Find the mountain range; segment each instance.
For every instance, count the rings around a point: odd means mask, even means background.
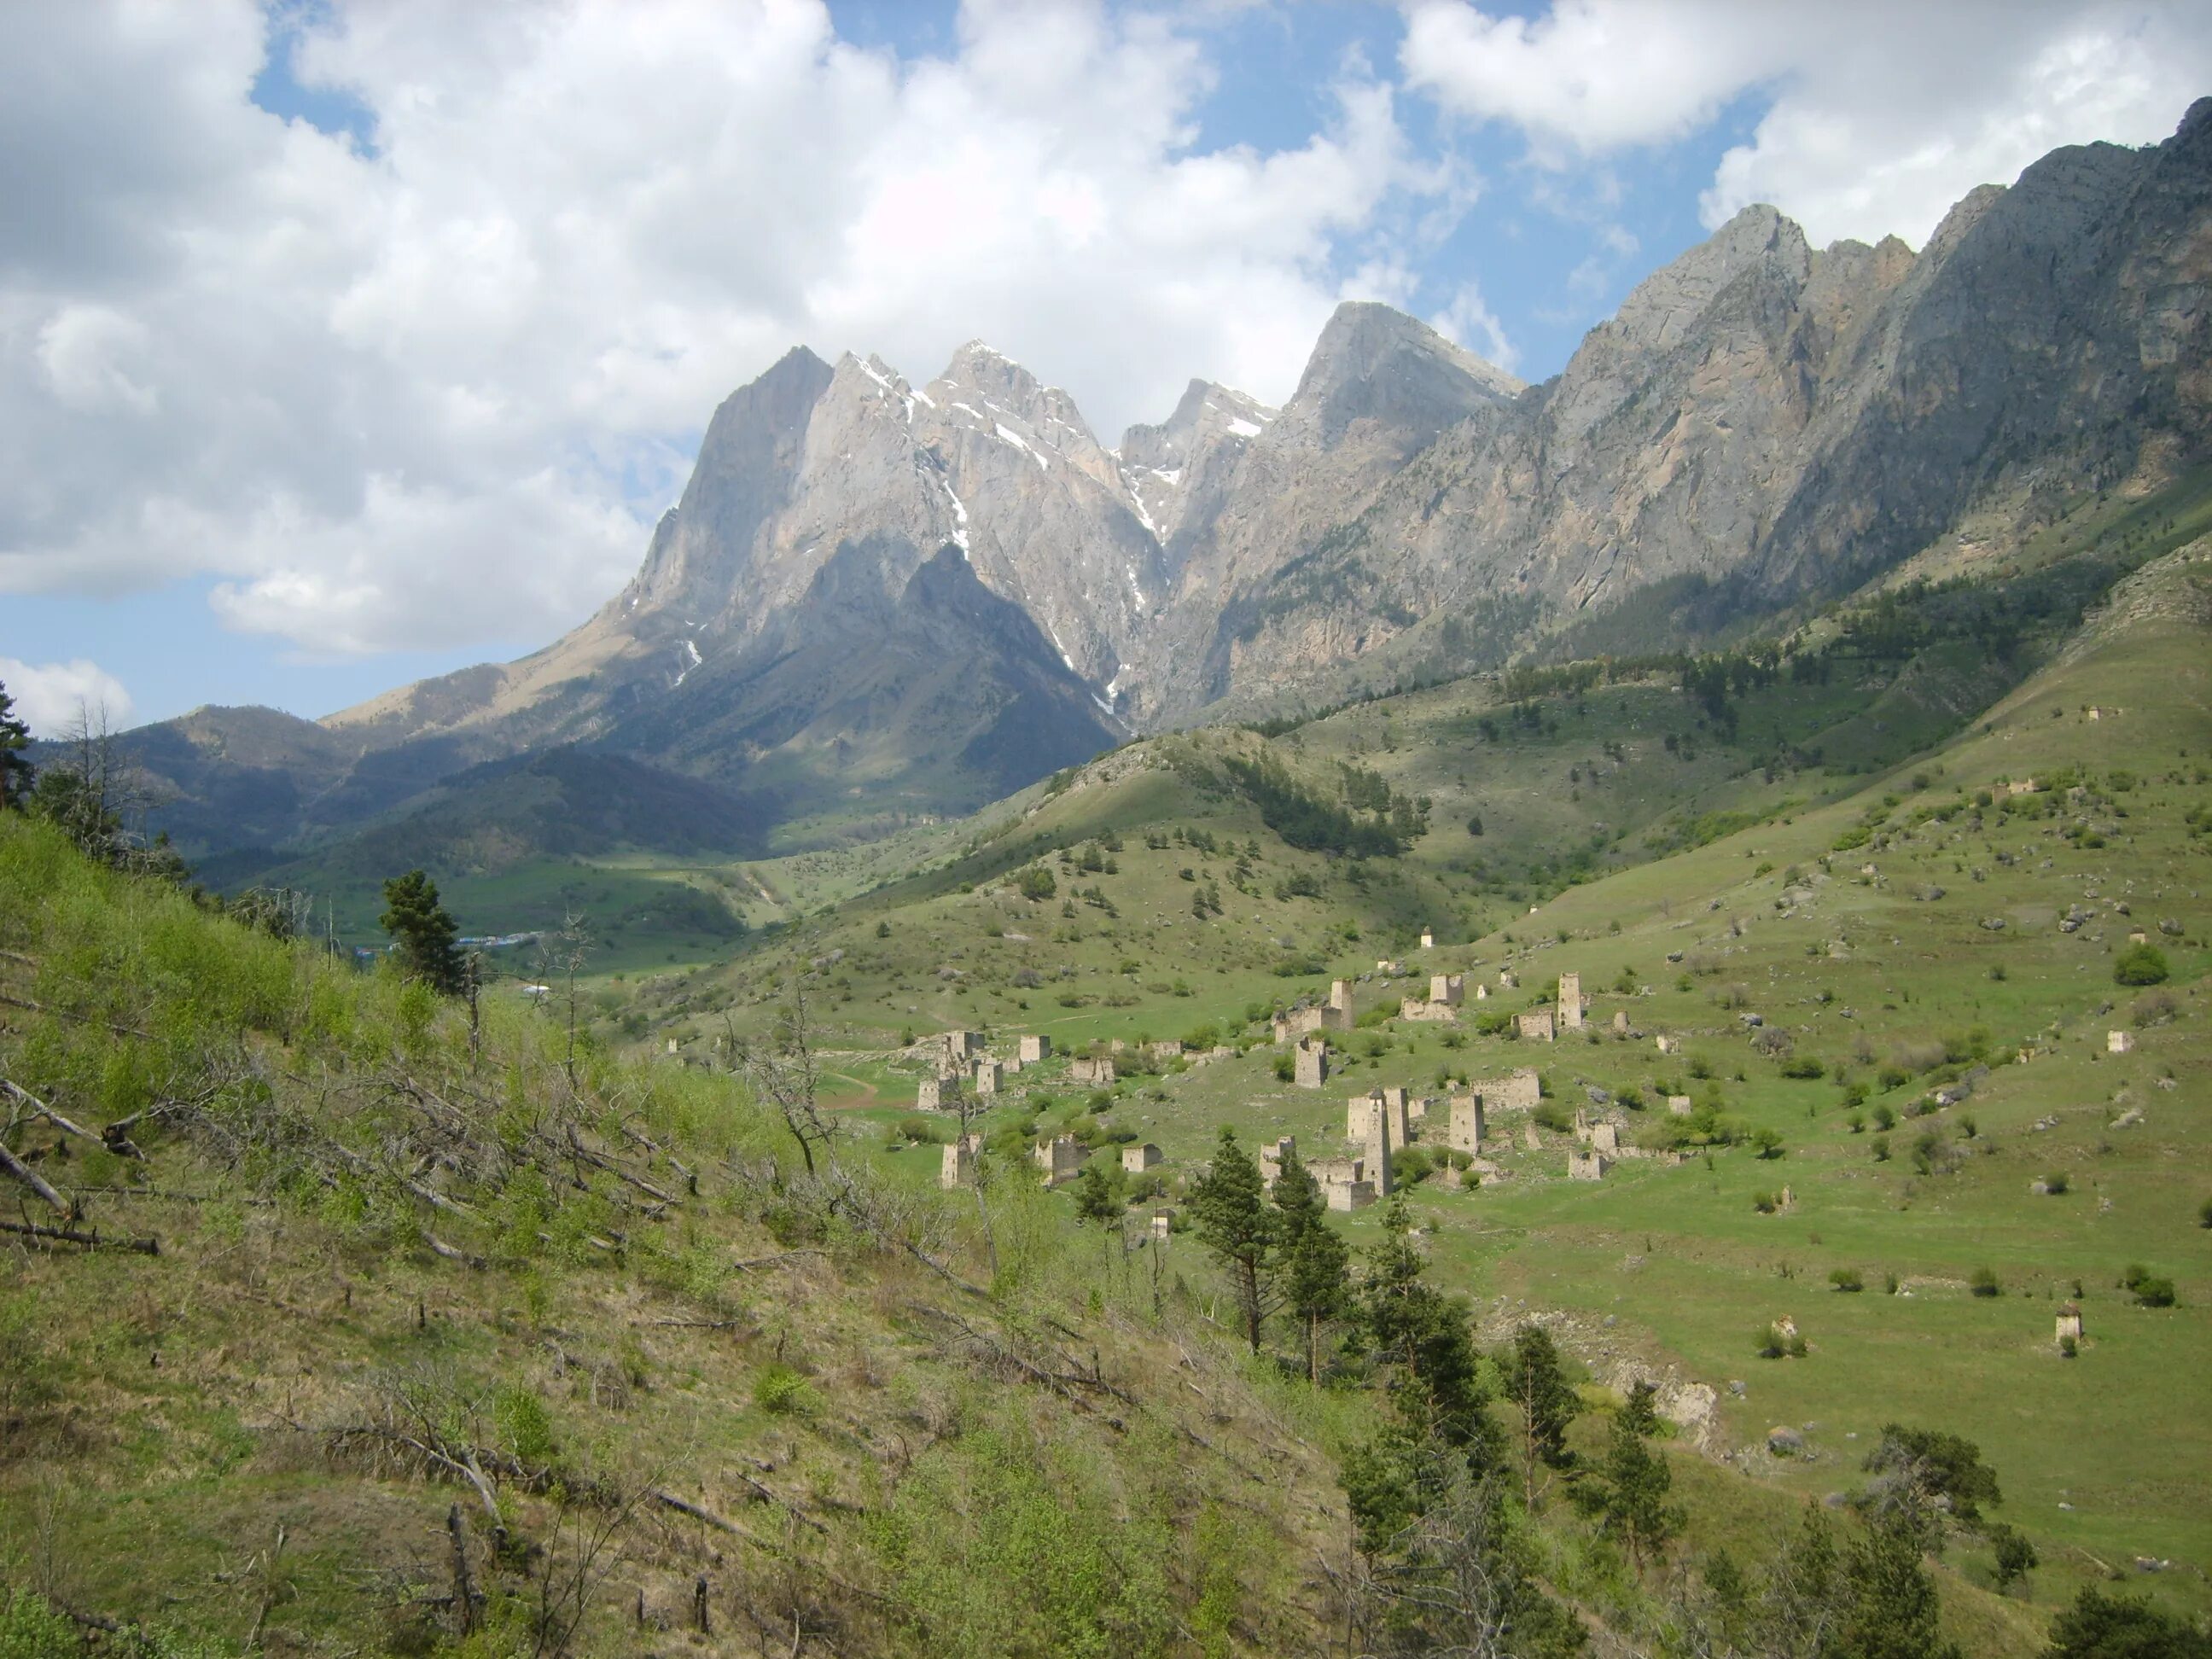
[[[416,683],[316,722],[261,709],[206,708],[127,735],[126,748],[170,797],[162,820],[190,853],[251,866],[258,853],[371,830],[404,842],[412,814],[448,823],[513,789],[517,757],[564,757],[537,776],[574,794],[681,801],[683,809],[594,818],[605,844],[722,848],[866,836],[915,817],[964,811],[1134,735],[1578,647],[1666,649],[1788,622],[1795,608],[1850,591],[1949,537],[1968,554],[1998,552],[2081,489],[2148,489],[2205,455],[2212,420],[2212,98],[2158,147],[2070,146],[1960,202],[1919,252],[1894,240],[1816,248],[1776,210],[1753,206],[1639,285],[1553,379],[1528,386],[1384,305],[1340,306],[1282,407],[1195,380],[1167,419],[1103,445],[1068,395],[976,340],[922,385],[879,360],[794,349],[714,410],[683,497],[657,524],[635,578],[580,628],[531,656]]]

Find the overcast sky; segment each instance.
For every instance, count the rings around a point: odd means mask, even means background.
[[[1399,304],[1527,379],[1550,375],[1633,283],[1752,201],[1775,203],[1814,239],[1924,239],[1953,200],[2068,142],[2155,143],[2212,84],[2212,6],[2000,0],[1861,0],[1850,6],[1745,0],[1565,0],[1518,10],[1465,0],[1200,0],[1145,6],[1022,0],[556,4],[345,0],[15,0],[0,13],[0,676],[43,729],[89,696],[125,720],[161,718],[203,702],[259,702],[317,715],[416,675],[534,648],[580,619],[631,574],[714,404],[792,345],[879,352],[918,381],[977,335],[1071,391],[1103,439],[1166,413],[1194,374],[1280,400],[1333,304],[1349,296]]]

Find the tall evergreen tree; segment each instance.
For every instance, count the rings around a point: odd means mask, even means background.
[[[1395,1367],[1392,1391],[1407,1418],[1466,1453],[1471,1466],[1486,1467],[1494,1452],[1478,1359],[1463,1306],[1425,1281],[1425,1260],[1409,1237],[1409,1218],[1402,1198],[1394,1198],[1383,1216],[1382,1240],[1368,1252],[1368,1271],[1360,1291],[1360,1323],[1378,1358]]]
[[[440,902],[438,889],[422,869],[416,869],[383,884],[384,909],[380,924],[395,939],[404,971],[424,981],[441,994],[459,996],[466,989],[466,970],[457,944],[458,926]]]
[[[1345,1305],[1351,1251],[1343,1240],[1327,1223],[1327,1208],[1318,1185],[1293,1150],[1284,1160],[1272,1191],[1278,1226],[1277,1257],[1285,1302],[1301,1326],[1310,1382],[1318,1383],[1322,1330],[1326,1322],[1338,1315]]]
[[[1254,1160],[1238,1145],[1233,1129],[1223,1127],[1211,1166],[1192,1188],[1189,1206],[1196,1232],[1231,1278],[1239,1315],[1253,1352],[1259,1352],[1267,1302],[1269,1256],[1276,1238],[1276,1218],[1267,1204],[1263,1181]]]
[[[1672,1473],[1664,1458],[1646,1443],[1657,1428],[1654,1385],[1640,1381],[1632,1388],[1627,1403],[1616,1417],[1603,1468],[1605,1520],[1608,1529],[1627,1544],[1632,1559],[1640,1565],[1646,1555],[1678,1530],[1683,1519],[1680,1509],[1668,1502]]]
[[[1121,1217],[1123,1206],[1101,1157],[1093,1157],[1085,1163],[1074,1184],[1073,1195],[1078,1224],[1096,1224],[1103,1231]]]
[[[1557,1468],[1570,1461],[1565,1442],[1566,1429],[1581,1408],[1581,1401],[1569,1380],[1555,1344],[1544,1327],[1532,1322],[1521,1326],[1504,1369],[1508,1394],[1523,1413],[1522,1462],[1525,1504],[1534,1509],[1534,1474],[1539,1461]]]
[[[31,739],[27,723],[14,713],[14,702],[3,684],[0,684],[0,811],[21,808],[27,799],[36,775],[24,751]]]
[[[2044,1659],[2212,1659],[2212,1638],[2187,1623],[2158,1611],[2144,1598],[2106,1595],[2093,1585],[2082,1588],[2075,1603],[2054,1620]]]
[[[1852,1659],[1960,1659],[1958,1647],[1940,1638],[1937,1589],[1924,1564],[1919,1534],[1908,1520],[1901,1516],[1877,1520],[1850,1552],[1846,1566],[1849,1604],[1841,1622],[1836,1651]]]

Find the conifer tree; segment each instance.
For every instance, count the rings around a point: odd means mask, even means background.
[[[1557,1468],[1570,1461],[1565,1437],[1568,1425],[1581,1409],[1581,1401],[1569,1381],[1555,1344],[1544,1327],[1530,1322],[1520,1328],[1504,1369],[1508,1393],[1523,1416],[1522,1457],[1525,1504],[1534,1509],[1534,1473],[1539,1461]]]
[[[1960,1649],[1939,1637],[1937,1591],[1924,1564],[1919,1534],[1905,1517],[1878,1518],[1848,1555],[1849,1601],[1838,1633],[1838,1651],[1856,1659],[1960,1659]]]
[[[1646,1555],[1678,1530],[1683,1519],[1680,1510],[1668,1501],[1672,1474],[1664,1458],[1646,1443],[1657,1427],[1654,1385],[1640,1381],[1632,1388],[1627,1403],[1617,1415],[1603,1468],[1605,1519],[1608,1529],[1627,1544],[1632,1559],[1640,1565]]]
[[[1103,1230],[1120,1218],[1123,1207],[1101,1158],[1094,1157],[1085,1163],[1074,1184],[1074,1203],[1078,1224],[1095,1224]]]
[[[1269,1258],[1276,1237],[1276,1218],[1267,1206],[1262,1180],[1255,1164],[1237,1143],[1233,1129],[1223,1127],[1212,1165],[1192,1188],[1189,1206],[1197,1233],[1231,1278],[1240,1317],[1253,1352],[1259,1352],[1266,1311]]]
[[[395,939],[404,970],[411,976],[421,978],[443,995],[460,995],[466,988],[465,969],[457,944],[458,928],[452,916],[441,907],[436,885],[419,868],[385,882],[383,888],[386,908],[380,920],[381,927]]]
[[[1320,1188],[1293,1150],[1284,1159],[1272,1191],[1279,1231],[1278,1255],[1285,1301],[1301,1327],[1310,1382],[1318,1384],[1322,1328],[1344,1307],[1350,1249],[1326,1221],[1326,1208]]]
[[[1466,1453],[1471,1464],[1486,1464],[1493,1450],[1483,1387],[1464,1307],[1425,1281],[1424,1258],[1409,1237],[1410,1221],[1402,1198],[1394,1198],[1384,1213],[1382,1240],[1369,1252],[1367,1273],[1361,1288],[1361,1324],[1377,1357],[1395,1368],[1393,1392],[1408,1418]]]
[[[0,811],[21,807],[28,798],[34,777],[34,769],[23,752],[31,738],[26,722],[15,714],[13,701],[3,684],[0,684]]]

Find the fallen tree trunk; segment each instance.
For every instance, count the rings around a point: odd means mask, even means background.
[[[24,1164],[3,1145],[0,1143],[0,1170],[27,1187],[46,1201],[67,1220],[74,1221],[77,1216],[77,1208],[34,1170]]]
[[[27,1223],[0,1220],[0,1231],[44,1241],[69,1243],[89,1248],[118,1249],[154,1256],[161,1255],[157,1237],[103,1237],[95,1231],[88,1232],[72,1227],[46,1227]]]

